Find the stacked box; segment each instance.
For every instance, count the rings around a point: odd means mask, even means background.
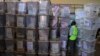
[[[33,30],[27,30],[27,40],[33,40],[34,41],[36,36],[35,35],[36,32]]]
[[[0,43],[0,50],[5,50],[5,44],[4,46],[5,42],[1,40]]]
[[[49,30],[39,30],[39,40],[44,41],[48,41],[49,34]]]
[[[67,50],[66,45],[67,47],[67,41],[63,40],[61,43],[61,46],[62,52]]]
[[[25,27],[25,17],[21,16],[17,16],[17,27]]]
[[[28,40],[27,45],[27,52],[30,53],[35,53],[35,42],[29,42]]]
[[[61,28],[68,28],[68,27],[70,24],[70,17],[66,17],[64,18],[60,18],[61,22]]]
[[[17,42],[17,51],[24,51],[24,42],[19,40]]]
[[[27,16],[26,21],[27,28],[32,28],[32,29],[36,27],[36,17],[32,16]]]
[[[49,0],[39,0],[39,15],[49,15],[50,2]]]
[[[39,52],[37,52],[42,54],[45,53],[43,54],[48,53],[48,49],[49,45],[48,47],[48,42],[39,42]]]
[[[57,39],[57,30],[55,29],[56,30],[51,30],[51,36],[52,38],[50,39],[55,40]]]
[[[66,52],[64,51],[62,51],[61,54],[62,56],[66,56]]]
[[[5,26],[5,16],[4,15],[0,15],[0,26]]]
[[[27,3],[28,13],[30,15],[37,15],[38,7],[38,3],[36,2],[29,2]]]
[[[5,28],[6,33],[5,31],[6,35],[5,33],[6,36],[6,39],[13,39],[14,37],[14,32],[12,28]]]
[[[54,16],[52,22],[52,28],[57,28],[58,18],[59,17]]]
[[[82,40],[82,47],[83,51],[85,51],[89,52],[95,50],[95,40],[87,41],[89,40]]]
[[[82,56],[94,56],[95,54],[94,55],[95,51],[87,52],[85,52],[83,51],[82,54]]]
[[[14,14],[16,13],[16,11],[17,7],[16,9],[17,3],[15,2],[7,2],[7,13]]]
[[[2,26],[0,29],[0,40],[3,40],[5,35],[4,36],[5,32],[5,30]]]
[[[26,33],[25,29],[19,28],[20,29],[16,29],[17,40],[18,39],[24,39],[25,37],[25,31]]]
[[[70,15],[70,11],[69,7],[65,5],[61,5],[60,13],[60,17],[65,17],[65,18],[69,16]],[[65,13],[65,11],[66,11],[66,12]]]
[[[5,52],[5,56],[15,56],[13,52]]]
[[[64,29],[60,29],[60,40],[66,40],[64,41],[68,40],[68,29],[66,28]]]
[[[48,28],[48,27],[49,23],[48,25],[49,20],[48,16],[42,15],[40,16],[39,17],[39,28]]]
[[[17,6],[18,6],[18,14],[25,14],[26,12],[26,3],[22,2],[19,2]]]
[[[59,54],[60,52],[60,43],[58,42],[51,42],[51,54]]]
[[[6,26],[15,26],[15,17],[12,15],[6,15]]]
[[[9,51],[14,51],[14,41],[12,40],[7,40],[5,41],[6,45],[6,50]]]
[[[0,2],[0,13],[4,13],[5,11],[4,12],[5,8],[4,6],[5,6],[4,2]]]

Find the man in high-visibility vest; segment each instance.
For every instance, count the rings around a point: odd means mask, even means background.
[[[76,43],[76,42],[78,35],[78,29],[76,25],[76,22],[74,21],[72,21],[70,29],[70,34],[69,41],[69,45],[71,53],[71,56],[75,56],[75,51],[76,47],[75,49]]]

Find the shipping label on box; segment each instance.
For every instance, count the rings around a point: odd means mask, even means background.
[[[42,40],[45,41],[43,40],[47,41],[48,39],[49,31],[47,30],[39,30],[39,40]]]
[[[23,42],[24,41],[17,41],[17,50],[23,50],[24,48],[24,46],[22,45],[24,45]]]
[[[30,40],[35,40],[35,31],[29,30],[27,32],[27,39]]]
[[[49,20],[48,16],[39,16],[39,28],[47,28],[48,26],[48,20]]]
[[[15,20],[14,16],[8,15],[6,17],[6,26],[14,26],[15,24]]]
[[[36,24],[36,18],[34,17],[27,17],[26,22],[28,28],[35,28]]]
[[[39,53],[48,53],[48,42],[39,42]]]
[[[18,5],[14,2],[8,2],[7,5],[7,12],[10,13],[15,14],[16,10],[16,5]]]
[[[28,10],[28,14],[33,15],[37,15],[38,7],[38,3],[36,2],[32,3],[34,2],[28,2],[27,4]]]
[[[54,53],[55,54],[60,52],[60,49],[59,42],[57,43],[51,43],[51,53]]]
[[[23,14],[26,12],[26,3],[22,3],[22,2],[18,4],[18,13]]]
[[[24,27],[25,25],[25,17],[19,17],[21,16],[17,17],[17,27]]]
[[[14,36],[12,28],[7,28],[5,29],[6,31],[6,38],[13,39],[13,34]]]
[[[27,42],[27,51],[31,53],[33,53],[35,51],[34,48],[34,43],[32,42]]]

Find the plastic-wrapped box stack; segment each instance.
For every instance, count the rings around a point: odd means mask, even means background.
[[[50,13],[49,15],[50,2],[49,0],[39,0],[39,8],[38,21],[39,37],[39,42],[38,40],[39,45],[38,43],[39,48],[38,53],[39,56],[46,56],[50,53],[48,53],[49,48],[48,50],[49,46],[49,19]]]
[[[50,46],[50,56],[59,56],[60,54],[60,44],[59,37],[57,35],[58,26],[58,22],[59,10],[60,9],[59,5],[55,5],[57,4],[53,5],[52,6],[53,17],[52,20],[51,24],[52,22],[51,26],[52,30],[51,28],[51,36],[50,41],[51,39]]]
[[[69,7],[65,5],[61,5],[60,14],[60,15],[59,19],[61,24],[60,31],[60,35],[61,47],[62,51],[60,52],[62,52],[62,56],[66,56],[66,52],[67,50],[66,49],[68,37],[68,32],[69,28],[68,28],[70,21],[70,11]],[[66,12],[65,13],[65,11],[66,11]]]
[[[84,9],[77,9],[75,13],[76,13],[76,20],[75,18],[78,27],[79,29],[78,42],[78,46],[77,44],[78,48],[78,53],[79,51],[78,55],[81,56],[79,55],[86,56],[94,56],[95,48],[95,43],[96,39],[95,41],[97,31],[96,24],[96,20],[98,20],[97,14],[96,11],[96,5],[94,4],[86,4],[85,6],[84,4]]]

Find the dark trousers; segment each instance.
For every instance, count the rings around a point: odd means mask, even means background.
[[[75,56],[76,50],[76,41],[70,40],[69,41],[69,46],[70,50],[69,50],[71,54],[71,56]]]

